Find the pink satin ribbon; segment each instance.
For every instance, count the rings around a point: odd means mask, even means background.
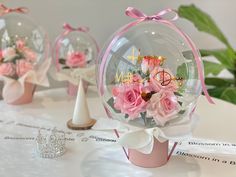
[[[71,32],[74,31],[84,32],[88,32],[89,30],[89,28],[87,27],[81,27],[75,28],[71,26],[67,23],[66,22],[63,26],[64,30],[65,28],[64,35],[66,35]]]
[[[12,8],[7,8],[5,5],[1,4],[0,5],[0,16],[13,12],[20,13],[28,13],[29,9],[28,11],[28,8],[24,7]]]
[[[59,57],[60,42],[59,42],[60,40],[71,32],[75,31],[87,33],[89,35],[90,37],[94,42],[96,46],[97,51],[99,52],[99,48],[94,38],[86,32],[89,32],[89,28],[87,27],[76,27],[78,28],[73,27],[69,24],[68,23],[64,23],[63,27],[64,31],[56,40],[55,47],[56,54],[55,55],[56,59],[53,61],[56,61],[56,67],[58,72],[60,70]]]
[[[174,17],[170,18],[171,19],[167,19],[165,20],[173,21],[177,20],[179,17],[177,13],[173,9],[169,9],[169,8],[159,12],[151,16],[148,16],[142,12],[137,9],[132,7],[128,7],[125,12],[126,15],[139,20],[141,19],[144,20],[160,20],[164,18],[162,17],[168,13],[173,13]]]
[[[105,64],[109,54],[112,47],[121,35],[125,33],[128,29],[140,23],[140,22],[147,21],[151,20],[154,21],[168,25],[170,27],[183,37],[189,46],[192,50],[197,67],[198,71],[198,75],[201,83],[203,92],[204,92],[205,96],[209,102],[210,103],[214,104],[213,100],[211,98],[208,93],[204,80],[204,77],[202,64],[200,56],[199,56],[197,48],[189,37],[175,25],[171,22],[177,20],[179,17],[176,11],[175,11],[171,9],[166,9],[159,12],[151,16],[149,16],[140,11],[139,10],[132,7],[128,7],[126,10],[126,15],[131,17],[137,19],[137,20],[128,24],[119,30],[109,45],[103,56],[99,72],[100,73],[99,80],[99,86],[100,94],[102,95],[104,94],[103,77]],[[172,15],[170,14],[174,15],[173,17],[165,18],[163,17],[167,15]]]

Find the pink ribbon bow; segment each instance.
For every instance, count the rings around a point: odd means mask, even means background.
[[[9,8],[2,4],[0,4],[0,16],[13,12],[20,13],[28,13],[29,9],[28,11],[28,8],[24,7],[13,8]]]
[[[132,7],[128,7],[125,12],[126,15],[131,17],[134,18],[144,20],[159,20],[163,19],[163,16],[169,13],[173,13],[174,15],[175,16],[167,20],[169,21],[174,21],[178,19],[179,17],[176,11],[172,9],[168,9],[170,8],[161,11],[151,16],[148,16],[142,12],[137,9]],[[166,20],[168,19],[164,19]]]
[[[65,30],[64,34],[62,35],[67,35],[69,33],[73,31],[88,32],[89,30],[89,28],[87,27],[81,27],[75,28],[70,25],[67,23],[66,22],[63,26],[63,27]]]

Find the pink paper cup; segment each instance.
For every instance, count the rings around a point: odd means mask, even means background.
[[[36,88],[36,86],[35,85],[31,83],[25,82],[25,89],[23,95],[18,99],[11,103],[7,103],[13,105],[19,105],[28,104],[32,102],[34,93]]]
[[[153,149],[151,153],[149,154],[144,154],[136,150],[132,149],[128,149],[129,161],[134,165],[146,168],[151,168],[160,167],[166,164],[168,160],[168,145],[169,143],[170,142],[166,141],[162,143],[160,142],[155,138],[154,143]]]

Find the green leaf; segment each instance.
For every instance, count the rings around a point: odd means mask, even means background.
[[[63,58],[59,58],[59,63],[65,65],[66,64],[66,60]]]
[[[178,92],[174,92],[175,95],[178,96],[184,96]]]
[[[204,65],[204,72],[207,77],[208,74],[212,74],[216,76],[224,69],[226,68],[222,65],[217,63],[207,61],[203,61]]]
[[[178,101],[179,105],[182,106],[183,102]]]
[[[215,97],[221,99],[221,96],[225,89],[226,91],[227,87],[215,87],[217,88],[208,89],[208,94],[209,92],[210,96]]]
[[[107,102],[110,107],[115,111],[113,112],[120,113],[121,113],[119,110],[115,109],[114,104],[114,98],[112,96]]]
[[[178,65],[177,72],[176,76],[184,79],[187,78],[188,78],[188,71],[185,63],[181,64],[179,67]]]
[[[179,7],[178,12],[180,16],[181,17],[185,18],[191,21],[199,31],[202,31],[210,34],[216,37],[217,38],[227,46],[227,47],[232,48],[228,42],[226,38],[217,26],[213,20],[209,15],[198,8],[194,5],[190,5],[184,6],[184,5]]]
[[[212,52],[226,52],[227,49],[220,49],[210,50],[200,49],[200,53],[202,57],[205,57],[213,55],[212,54]]]
[[[217,88],[209,89],[208,90],[209,94],[213,97],[215,97],[226,101],[231,103],[236,104],[236,87],[215,87]]]
[[[230,88],[225,89],[221,95],[221,99],[225,100],[226,101],[230,102],[234,104],[236,104],[236,88],[234,87],[228,87]]]
[[[199,9],[193,5],[187,6],[179,6],[179,15],[184,18],[191,21],[199,31],[202,31],[212,35],[218,39],[227,46],[227,49],[211,50],[200,50],[202,56],[214,56],[220,63],[220,64],[207,61],[204,62],[205,70],[206,75],[210,73],[214,75],[218,75],[223,69],[228,69],[236,78],[236,53],[231,46],[224,35],[210,16],[206,13]],[[236,104],[236,87],[234,87],[235,83],[234,79],[210,78],[206,78],[205,81],[207,85],[214,86],[214,88],[208,89],[209,94],[214,97]],[[184,67],[180,67],[178,72],[182,74],[184,73]]]
[[[223,53],[227,53],[227,50],[229,49],[222,49],[208,50],[200,49],[200,53],[202,57],[212,56],[212,53],[218,53],[216,52],[221,53],[222,52]],[[235,57],[233,57],[236,61],[236,51],[231,51],[233,52]]]
[[[222,64],[228,69],[231,70],[235,70],[235,64],[234,64],[236,60],[236,58],[234,52],[231,51],[233,50],[228,49],[223,51],[211,50],[201,50],[201,51],[204,55],[208,55],[209,57],[209,55],[213,56]]]
[[[187,111],[186,110],[182,110],[177,113],[179,114],[183,114]]]
[[[193,52],[189,50],[187,51],[183,51],[182,53],[186,60],[194,60]]]
[[[205,81],[206,85],[209,85],[219,87],[228,87],[234,84],[232,83],[234,82],[233,79],[228,79],[216,78],[212,77],[214,78],[206,78]]]

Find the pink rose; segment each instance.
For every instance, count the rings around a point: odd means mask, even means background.
[[[67,56],[66,65],[70,67],[84,67],[86,64],[86,57],[84,53],[82,52],[75,52],[71,53]]]
[[[25,41],[20,39],[21,40],[17,40],[16,43],[16,48],[19,50],[23,50],[25,47]]]
[[[161,68],[155,68],[150,74],[150,84],[152,87],[154,91],[158,92],[162,89],[171,91],[172,92],[176,92],[178,88],[178,83],[173,79],[174,77],[172,73],[169,70]]]
[[[14,65],[11,63],[2,63],[0,66],[0,75],[9,76],[13,76],[15,74]]]
[[[30,62],[35,62],[37,58],[37,55],[34,51],[27,47],[24,47],[22,50],[23,53],[26,60]]]
[[[14,48],[9,47],[5,49],[4,49],[2,53],[3,57],[4,59],[5,57],[5,61],[7,61],[12,59],[17,55],[16,52]]]
[[[115,109],[119,110],[123,113],[128,114],[130,119],[138,118],[139,114],[142,112],[144,112],[147,104],[142,98],[141,95],[141,91],[142,85],[137,83],[133,83],[135,84],[125,85],[123,85],[113,88],[112,92],[114,96],[114,105]]]
[[[163,126],[165,125],[165,123],[172,119],[177,118],[177,114],[180,110],[180,106],[177,100],[177,98],[174,94],[173,92],[167,90],[167,91],[162,90],[162,91],[153,95],[152,96],[149,103],[147,107],[147,112],[148,116],[152,116],[157,124]]]
[[[19,77],[23,76],[24,74],[33,69],[33,65],[25,60],[23,59],[19,60],[17,60],[16,65],[16,72]]]

